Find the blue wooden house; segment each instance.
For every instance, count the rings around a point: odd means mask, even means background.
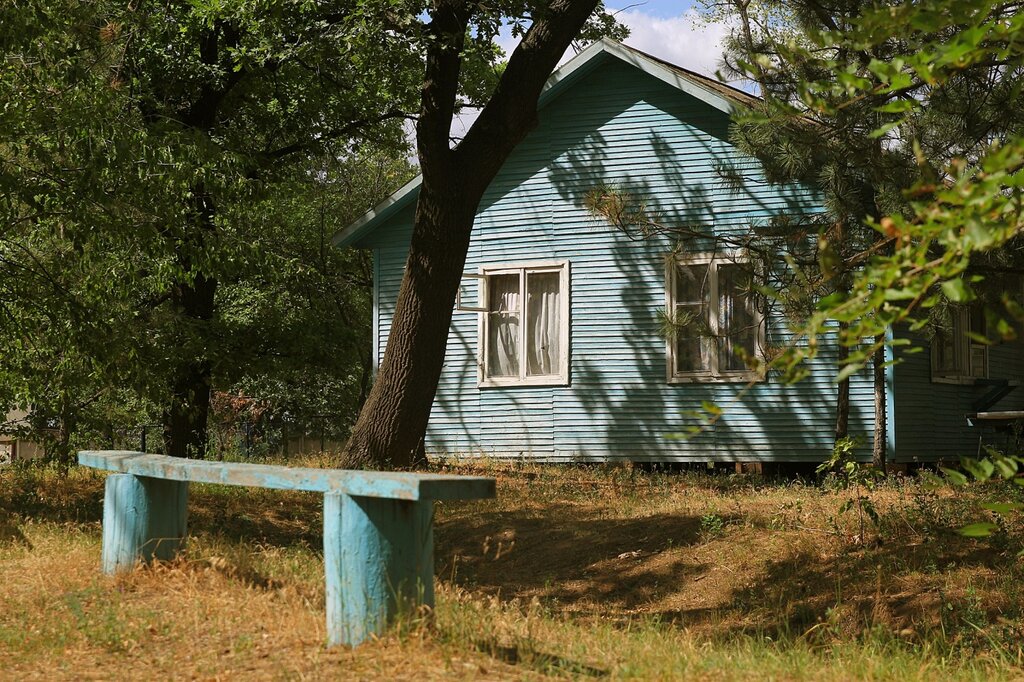
[[[746,255],[740,250],[677,248],[667,236],[636,240],[588,210],[586,197],[600,186],[616,186],[642,197],[648,210],[666,225],[696,225],[715,234],[740,234],[778,214],[820,211],[814,191],[766,184],[755,161],[740,154],[729,142],[730,112],[757,101],[752,96],[609,40],[591,46],[553,74],[539,102],[540,125],[519,145],[490,186],[479,206],[466,266],[465,286],[452,322],[444,367],[426,435],[427,453],[532,458],[549,461],[820,461],[831,452],[835,414],[835,348],[825,348],[816,362],[819,370],[797,385],[785,385],[772,376],[752,376],[741,356],[761,354],[788,335],[782,320],[764,313],[744,279]],[[1024,391],[1009,392],[1024,372],[1021,344],[981,347],[968,341],[973,317],[965,311],[946,340],[887,368],[887,444],[892,461],[908,461],[976,453],[979,430],[968,425],[967,414],[995,410],[1024,409]],[[374,348],[378,358],[383,354],[408,249],[419,179],[414,180],[336,236],[338,245],[372,249],[374,266]],[[864,437],[862,455],[869,457],[873,427],[873,387],[868,371],[852,377],[850,433]],[[680,438],[707,400],[720,406],[725,414],[697,436]],[[672,336],[661,331],[666,316],[693,322]],[[742,188],[722,176],[725,165],[744,177]]]

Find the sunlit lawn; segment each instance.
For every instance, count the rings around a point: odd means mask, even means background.
[[[454,467],[464,473],[491,473],[499,478],[497,501],[437,505],[437,608],[432,614],[410,614],[384,638],[353,650],[325,648],[320,495],[204,486],[192,487],[190,544],[182,560],[111,579],[99,575],[102,475],[76,469],[66,479],[46,469],[6,469],[0,473],[0,678],[303,678],[387,679],[593,677],[661,679],[673,677],[728,679],[987,679],[1023,677],[1021,530],[1013,518],[992,541],[964,539],[949,529],[981,517],[974,505],[980,493],[1006,499],[1018,492],[1004,488],[967,494],[928,491],[902,478],[868,494],[881,513],[880,524],[840,507],[855,491],[726,475],[644,473],[626,468],[510,466],[481,463]]]

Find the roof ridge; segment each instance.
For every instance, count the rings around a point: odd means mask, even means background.
[[[616,43],[621,47],[640,55],[678,72],[682,75],[701,81],[725,95],[732,97],[747,104],[763,102],[763,98],[711,77],[701,73],[681,66],[624,43]]]

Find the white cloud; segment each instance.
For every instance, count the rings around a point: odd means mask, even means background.
[[[690,9],[678,16],[666,18],[653,16],[637,10],[620,11],[615,18],[630,28],[630,36],[624,41],[627,45],[679,66],[713,77],[722,60],[722,43],[728,32],[727,26],[720,23],[697,23],[696,10]]]
[[[676,17],[662,17],[635,9],[620,11],[609,8],[620,22],[629,27],[631,33],[625,44],[679,66],[714,77],[722,57],[722,43],[728,32],[728,27],[723,23],[709,23],[700,21],[696,10],[691,7]],[[521,39],[512,37],[508,26],[502,29],[496,41],[509,57]],[[560,60],[561,65],[576,55],[571,47]]]

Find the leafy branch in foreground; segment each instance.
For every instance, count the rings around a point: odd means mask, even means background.
[[[926,325],[929,311],[947,302],[962,305],[978,298],[987,274],[998,271],[1018,275],[1023,271],[1019,248],[1024,222],[1024,122],[1018,110],[1022,97],[1020,76],[1024,68],[1024,17],[1009,4],[976,0],[962,4],[943,0],[931,3],[901,3],[866,11],[843,30],[813,34],[815,47],[790,46],[800,59],[815,63],[829,77],[801,84],[800,99],[804,109],[818,114],[836,112],[870,98],[885,121],[869,133],[885,150],[910,150],[919,170],[918,179],[903,192],[908,210],[868,219],[884,248],[875,249],[855,273],[848,293],[824,297],[805,327],[810,339],[829,332],[832,319],[849,324],[843,339],[852,349],[841,377],[857,370],[883,341],[885,331],[898,323],[917,331]],[[1019,293],[1003,290],[989,310],[991,337],[1006,340],[1018,337],[1013,320],[1024,319]],[[913,48],[892,59],[865,58],[872,48],[892,38],[894,27],[912,27],[903,39]],[[955,129],[960,118],[971,119],[974,134],[943,139],[935,129],[943,123]],[[793,348],[781,362],[790,370],[816,348],[812,342],[807,349]],[[986,84],[987,107],[965,99],[981,80]],[[817,48],[846,57],[819,59]]]

